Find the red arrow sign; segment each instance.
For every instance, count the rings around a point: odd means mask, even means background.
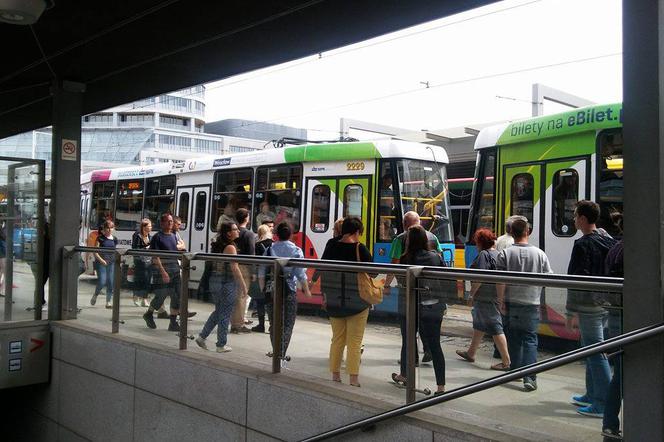
[[[45,342],[45,341],[34,338],[31,338],[30,341],[36,345],[30,349],[30,352],[33,352],[44,346]]]

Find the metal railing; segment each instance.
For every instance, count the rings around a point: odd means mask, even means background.
[[[465,386],[454,389],[434,397],[423,399],[368,418],[363,419],[303,440],[302,442],[312,442],[325,440],[360,429],[367,429],[380,422],[394,418],[472,394],[484,391],[510,382],[514,380],[533,375],[581,360],[593,355],[601,353],[657,336],[664,333],[664,322],[632,331],[610,339],[575,350],[517,369],[513,370],[501,375]]]
[[[139,250],[135,249],[115,249],[75,246],[64,247],[65,276],[69,274],[68,268],[71,264],[71,258],[77,253],[115,253],[115,280],[112,307],[112,333],[118,333],[119,329],[121,270],[121,260],[123,256],[143,256],[167,258],[176,258],[181,261],[181,269],[180,316],[186,318],[188,313],[190,271],[196,268],[190,264],[195,260],[219,262],[232,262],[242,265],[271,266],[275,280],[273,302],[274,315],[272,325],[274,339],[272,361],[272,373],[281,372],[282,350],[281,342],[283,331],[284,268],[306,268],[324,271],[347,272],[365,272],[373,274],[392,274],[405,280],[406,318],[406,343],[416,343],[416,326],[417,302],[416,291],[418,278],[450,280],[467,280],[485,283],[498,284],[527,285],[587,291],[622,293],[622,278],[593,277],[496,271],[434,267],[412,266],[398,264],[364,263],[341,261],[281,258],[269,256],[252,256]],[[416,345],[407,345],[406,398],[407,403],[415,402],[416,395],[415,374],[416,356]],[[180,322],[179,349],[186,350],[189,339],[186,320]],[[75,317],[76,307],[70,304],[76,299],[63,303],[64,319]],[[435,400],[450,396],[442,395]]]

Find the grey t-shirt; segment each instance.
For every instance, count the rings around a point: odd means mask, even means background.
[[[520,244],[516,243],[501,252],[496,259],[496,269],[499,270],[534,273],[553,273],[547,256],[542,250],[535,246],[528,244]],[[506,286],[506,301],[512,303],[530,305],[540,305],[541,287],[537,286],[511,285]]]

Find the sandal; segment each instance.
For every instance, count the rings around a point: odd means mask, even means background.
[[[399,374],[395,373],[392,373],[391,376],[392,381],[396,384],[399,385],[405,386],[407,381],[407,379]]]
[[[349,385],[353,386],[354,387],[358,387],[358,388],[362,386],[358,383],[357,384],[353,383],[350,383]]]
[[[472,363],[475,362],[475,359],[469,356],[468,351],[456,350],[456,354],[465,360]]]
[[[492,370],[503,371],[508,371],[510,370],[510,366],[508,365],[506,365],[501,362],[490,366],[491,371]]]

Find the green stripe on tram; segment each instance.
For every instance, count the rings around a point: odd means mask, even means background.
[[[380,158],[381,156],[376,146],[372,143],[340,143],[336,144],[331,144],[311,145],[291,147],[286,148],[284,154],[286,163],[326,161],[340,161],[366,159]]]
[[[575,134],[579,132],[618,127],[622,126],[622,103],[590,106],[563,113],[516,121],[508,125],[500,137],[497,144],[502,145]]]

